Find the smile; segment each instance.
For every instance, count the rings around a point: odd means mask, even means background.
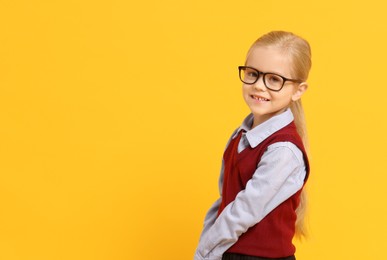
[[[252,98],[259,101],[270,101],[270,100],[260,96],[251,95]]]

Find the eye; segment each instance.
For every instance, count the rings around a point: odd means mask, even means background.
[[[246,77],[252,78],[256,78],[259,77],[259,73],[256,71],[252,69],[246,68],[245,73]]]
[[[266,74],[265,80],[266,80],[268,84],[273,84],[278,85],[282,84],[283,80],[280,76],[273,74]]]

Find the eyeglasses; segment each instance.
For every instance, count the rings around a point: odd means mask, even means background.
[[[263,81],[266,87],[270,90],[278,92],[282,89],[286,81],[301,83],[303,81],[293,79],[289,79],[277,74],[273,73],[267,73],[261,72],[254,68],[247,66],[240,66],[238,67],[239,71],[239,77],[242,82],[249,85],[252,85],[256,83],[261,75],[263,75]]]

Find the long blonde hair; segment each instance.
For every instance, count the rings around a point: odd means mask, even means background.
[[[248,58],[253,49],[257,47],[277,47],[282,53],[290,58],[292,65],[291,72],[293,77],[304,82],[307,80],[311,66],[311,51],[309,43],[304,39],[292,33],[283,31],[273,31],[262,36],[253,43],[247,55]],[[307,153],[309,152],[309,146],[304,111],[302,106],[301,99],[291,103],[290,108],[294,116],[294,121],[297,128],[297,131],[302,140]],[[300,198],[300,203],[296,211],[297,216],[296,225],[296,237],[301,238],[307,236],[307,231],[305,223],[305,219],[307,203],[307,197],[305,189],[302,190]]]

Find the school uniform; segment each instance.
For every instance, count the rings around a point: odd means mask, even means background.
[[[291,241],[295,234],[296,209],[299,204],[300,194],[309,173],[308,159],[300,137],[297,133],[292,112],[288,108],[286,111],[273,117],[252,129],[253,117],[250,113],[241,126],[233,134],[229,141],[223,156],[221,175],[219,180],[221,197],[216,201],[207,213],[202,234],[195,255],[195,260],[209,259],[213,260],[226,259],[294,259],[295,248]],[[242,258],[248,256],[257,258]]]

